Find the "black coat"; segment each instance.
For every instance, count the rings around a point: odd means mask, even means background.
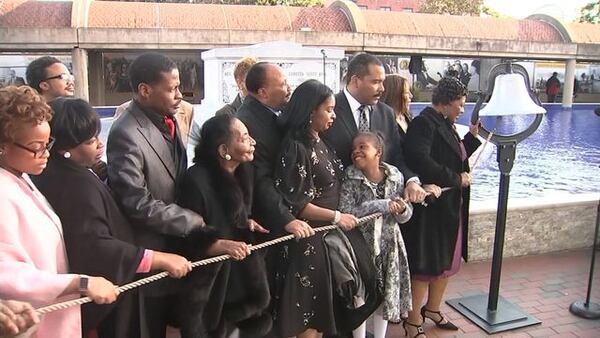
[[[405,140],[404,147],[407,162],[418,175],[423,184],[435,184],[441,187],[450,187],[454,188],[445,192],[437,200],[426,207],[416,205],[411,221],[402,226],[403,234],[406,245],[411,273],[425,275],[438,275],[450,268],[457,238],[459,226],[459,214],[462,213],[463,249],[463,256],[467,258],[469,188],[461,188],[461,182],[460,173],[469,171],[468,158],[462,161],[460,148],[456,134],[452,126],[442,115],[428,106],[423,112],[412,121]],[[469,132],[462,141],[468,157],[477,149],[481,142]]]
[[[405,163],[397,123],[395,120],[393,109],[381,101],[373,105],[370,114],[370,129],[375,132],[378,131],[383,135],[385,143],[385,152],[383,160],[397,167],[404,174],[405,181],[412,177],[416,176]],[[336,120],[332,126],[325,132],[324,137],[333,148],[345,167],[347,167],[352,164],[351,160],[352,142],[358,131],[352,112],[343,90],[335,95],[336,103],[335,108]]]
[[[294,219],[287,206],[275,188],[273,174],[275,163],[280,147],[283,136],[277,124],[277,117],[272,111],[257,100],[249,94],[235,114],[247,127],[251,136],[256,140],[254,159],[252,163],[255,169],[254,200],[253,210],[252,214],[260,224],[270,229],[273,236],[283,234],[285,225]]]
[[[254,253],[241,261],[225,261],[194,270],[183,282],[188,285],[181,308],[182,330],[182,337],[214,337],[225,338],[236,327],[240,329],[241,337],[263,337],[271,328],[271,319],[268,309],[270,298],[264,259],[259,253]],[[188,238],[186,244],[180,246],[188,249],[184,254],[193,260],[204,258],[206,249],[218,239],[226,239],[243,241],[247,243],[253,243],[253,234],[247,227],[235,226],[232,214],[223,199],[229,193],[230,189],[223,179],[215,176],[204,164],[195,164],[186,173],[183,180],[179,202],[182,206],[203,215],[207,225],[198,239]],[[243,207],[249,211],[252,197],[245,199]],[[251,174],[252,168],[250,164],[241,164],[247,166]]]
[[[239,93],[232,102],[226,104],[221,108],[215,112],[215,115],[236,114],[235,113],[241,105],[243,101]]]
[[[144,252],[143,248],[133,245],[133,236],[131,226],[118,207],[107,186],[91,171],[57,154],[52,154],[47,167],[40,176],[31,178],[46,198],[61,220],[64,233],[64,237],[69,264],[70,272],[104,277],[118,286],[135,280],[136,271]],[[84,331],[97,327],[101,320],[105,320],[98,329],[100,337],[121,337],[125,338],[143,336],[138,331],[140,327],[134,327],[139,307],[137,291],[124,293],[115,305],[106,305],[86,304],[82,306],[82,322]]]

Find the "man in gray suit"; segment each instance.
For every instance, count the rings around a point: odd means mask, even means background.
[[[182,208],[175,204],[178,184],[187,167],[187,158],[184,145],[181,140],[181,134],[173,115],[181,103],[182,97],[179,87],[180,83],[178,70],[176,64],[166,56],[155,53],[147,53],[140,56],[131,64],[130,71],[131,86],[135,92],[135,96],[126,113],[114,122],[109,134],[107,144],[108,170],[109,184],[119,205],[132,224],[137,244],[146,248],[163,251],[170,251],[169,245],[170,239],[186,237],[205,226],[203,218],[190,210]],[[166,332],[166,325],[169,312],[168,295],[172,292],[166,280],[140,290],[144,298],[144,307],[141,317],[146,321],[149,337],[165,338]]]
[[[406,182],[405,197],[412,202],[422,202],[426,195],[417,176],[409,169],[404,160],[402,146],[394,115],[393,109],[379,100],[384,90],[383,83],[385,76],[383,64],[373,55],[362,53],[353,57],[349,63],[346,78],[346,85],[342,91],[335,95],[336,102],[335,111],[337,119],[331,128],[326,131],[325,138],[334,149],[345,167],[351,165],[352,139],[360,132],[366,131],[379,132],[385,140],[385,152],[383,160],[397,167],[402,173]]]

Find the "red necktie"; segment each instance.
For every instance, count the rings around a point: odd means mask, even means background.
[[[172,117],[168,116],[164,116],[164,122],[167,127],[167,128],[172,139],[174,139],[175,135],[175,124]]]

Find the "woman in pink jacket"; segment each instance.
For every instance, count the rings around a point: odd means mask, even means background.
[[[0,89],[0,188],[0,290],[0,298],[31,302],[35,308],[66,300],[76,298],[81,294],[89,296],[97,303],[113,303],[118,295],[117,287],[104,278],[70,274],[63,239],[61,222],[41,194],[32,183],[28,175],[37,175],[44,171],[53,142],[50,138],[50,128],[48,122],[51,117],[51,110],[42,97],[31,88],[26,86],[17,87],[11,86]],[[42,318],[31,337],[53,337],[70,338],[81,337],[81,327],[80,308],[76,307],[50,313]]]

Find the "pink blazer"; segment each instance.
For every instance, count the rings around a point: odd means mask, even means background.
[[[30,302],[36,308],[68,299],[59,296],[77,275],[68,274],[68,265],[60,220],[26,174],[22,175],[29,185],[0,167],[0,229],[0,298],[17,300]],[[32,337],[44,337],[81,338],[81,327],[80,306],[65,309],[45,315]]]

